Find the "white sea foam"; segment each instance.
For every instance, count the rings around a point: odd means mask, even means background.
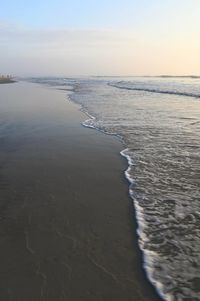
[[[143,208],[140,206],[135,196],[133,185],[135,182],[134,178],[132,177],[130,172],[132,167],[133,165],[134,167],[134,161],[130,154],[132,152],[127,148],[120,152],[121,155],[126,158],[128,163],[128,167],[126,171],[125,172],[125,176],[128,180],[130,184],[129,188],[129,192],[130,196],[133,200],[136,216],[138,228],[137,229],[137,233],[139,237],[139,246],[141,250],[143,253],[143,266],[147,274],[147,276],[149,280],[155,287],[159,295],[164,299],[168,301],[174,301],[170,295],[166,295],[162,292],[164,288],[161,282],[155,280],[153,276],[154,272],[154,264],[153,266],[154,259],[159,255],[154,251],[150,251],[144,248],[144,242],[149,240],[148,239],[148,238],[144,232],[145,223],[144,212]]]
[[[137,233],[139,237],[139,246],[141,250],[143,253],[143,266],[147,274],[147,276],[149,280],[155,287],[159,295],[163,298],[168,301],[174,301],[172,297],[172,296],[163,293],[163,286],[160,282],[155,280],[153,276],[154,268],[152,263],[153,263],[155,257],[157,257],[157,253],[144,249],[143,245],[146,240],[148,240],[143,230],[145,226],[145,221],[143,209],[139,204],[135,197],[133,186],[135,183],[135,181],[130,172],[132,167],[133,165],[134,167],[134,161],[133,157],[131,157],[130,153],[132,152],[127,148],[120,152],[121,156],[122,156],[126,158],[128,163],[128,167],[126,171],[124,173],[126,178],[129,182],[130,183],[129,190],[129,194],[133,201],[135,209],[138,228],[137,229]],[[95,122],[96,118],[87,112],[85,109],[81,108],[81,112],[82,110],[89,118],[82,123],[83,126],[98,130],[100,129],[95,125]],[[113,133],[107,133],[105,132],[106,131],[100,130],[106,134],[117,135]]]

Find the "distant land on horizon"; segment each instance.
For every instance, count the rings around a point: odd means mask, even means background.
[[[15,81],[17,80],[14,80],[12,76],[8,75],[4,76],[5,75],[1,75],[0,78],[0,84],[11,83],[17,82]]]

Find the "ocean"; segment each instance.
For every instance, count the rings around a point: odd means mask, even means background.
[[[128,166],[125,175],[129,182],[129,191],[135,207],[137,223],[138,244],[143,254],[143,265],[148,278],[162,298],[167,301],[200,300],[200,77],[164,77],[103,77],[61,78],[45,78],[31,79],[31,81],[47,84],[59,89],[70,90],[70,99],[79,104],[88,117],[84,125],[119,137],[122,141],[124,146],[121,155],[127,158]]]

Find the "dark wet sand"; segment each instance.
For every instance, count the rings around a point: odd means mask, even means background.
[[[1,85],[0,90],[0,269],[0,301],[82,301],[91,300],[114,301],[143,300],[148,301],[159,300],[151,286],[147,281],[141,268],[141,255],[137,247],[133,214],[132,202],[128,196],[128,186],[123,175],[123,170],[127,168],[127,163],[119,155],[122,145],[116,138],[84,127],[80,124],[85,118],[84,114],[79,111],[77,106],[67,100],[64,91],[58,91],[28,83],[17,83],[13,85]]]

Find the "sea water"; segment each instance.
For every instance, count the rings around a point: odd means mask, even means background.
[[[65,78],[46,78],[34,80],[69,90],[74,90],[70,96],[72,100],[79,104],[89,117],[84,123],[85,126],[96,128],[110,134],[118,135],[123,140],[124,146],[121,155],[127,158],[129,166],[125,173],[130,185],[129,189],[135,208],[138,227],[139,246],[143,253],[143,264],[148,277],[163,299],[171,301],[180,300],[190,301],[200,300],[200,78],[196,77],[129,77],[125,78],[115,77]]]

